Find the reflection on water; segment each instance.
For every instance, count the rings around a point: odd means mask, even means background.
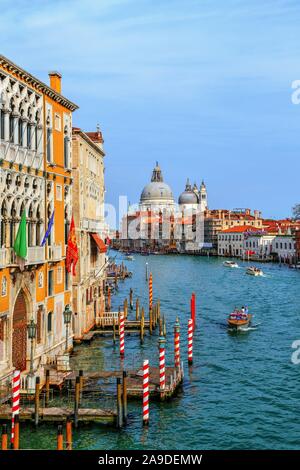
[[[145,280],[145,263],[148,262],[153,274],[154,297],[161,299],[161,310],[167,320],[167,363],[171,364],[173,360],[173,328],[176,315],[181,321],[181,352],[185,367],[185,377],[182,389],[175,399],[168,403],[150,403],[150,427],[146,430],[142,425],[141,402],[129,402],[129,425],[121,431],[99,425],[81,426],[74,434],[74,449],[202,449],[291,448],[300,449],[300,368],[291,363],[291,344],[296,339],[300,339],[300,272],[275,265],[262,265],[266,277],[253,277],[245,275],[245,263],[240,262],[241,269],[225,269],[221,259],[181,256],[159,256],[141,257],[135,254],[135,261],[126,263],[134,273],[133,278],[119,284],[119,291],[113,299],[113,310],[117,309],[132,286],[135,296],[139,296],[142,305],[147,305],[147,286]],[[120,368],[118,344],[114,346],[111,338],[98,338],[89,345],[76,346],[72,361],[76,370],[106,370]],[[157,332],[151,337],[146,336],[144,345],[140,347],[138,335],[126,336],[125,368],[139,367],[145,357],[154,365],[158,365]],[[37,432],[32,428],[22,433],[22,448],[55,448],[55,427],[41,426]],[[226,317],[234,307],[247,304],[254,317],[254,325],[245,332],[232,334],[227,331]],[[194,340],[194,362],[192,367],[187,368],[187,321],[189,317],[189,301],[192,290],[197,294],[197,328]]]

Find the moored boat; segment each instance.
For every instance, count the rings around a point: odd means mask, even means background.
[[[239,267],[237,263],[233,261],[231,261],[227,260],[223,262],[223,265],[224,267],[237,268]]]
[[[246,274],[254,276],[261,276],[263,275],[263,271],[260,269],[254,266],[250,266],[252,267],[248,267],[246,271]]]

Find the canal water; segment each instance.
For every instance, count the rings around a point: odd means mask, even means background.
[[[134,273],[132,278],[119,284],[119,291],[113,298],[113,309],[117,309],[132,288],[143,304],[147,307],[147,284],[145,280],[145,263],[153,273],[154,299],[161,299],[161,311],[167,318],[167,363],[173,364],[173,324],[178,315],[181,325],[181,354],[184,361],[185,375],[182,391],[169,403],[150,402],[150,425],[147,430],[141,426],[141,402],[129,402],[129,425],[121,431],[99,425],[88,425],[80,428],[74,432],[74,448],[107,450],[112,449],[300,449],[300,366],[292,363],[292,343],[300,338],[300,272],[274,264],[263,264],[264,277],[255,278],[245,274],[246,263],[239,262],[240,269],[223,268],[222,259],[190,256],[135,256],[134,261],[128,261],[127,266]],[[119,369],[120,363],[117,344],[114,349],[111,338],[100,338],[87,345],[76,346],[72,361],[74,368],[87,370]],[[125,367],[140,366],[144,357],[148,358],[151,365],[158,365],[157,332],[151,337],[146,335],[144,346],[140,346],[138,336],[126,336]],[[22,433],[21,444],[23,448],[55,448],[55,428],[43,425],[36,432],[33,428]],[[234,334],[227,331],[226,317],[234,307],[247,304],[253,316],[253,328],[246,332]],[[189,299],[193,290],[197,296],[197,327],[194,340],[194,363],[192,367],[187,367],[187,323],[189,316]],[[111,252],[118,262],[122,262],[122,254]]]

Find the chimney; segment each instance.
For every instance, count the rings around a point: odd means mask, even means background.
[[[62,76],[59,72],[55,71],[50,71],[52,72],[49,72],[50,83],[50,87],[58,93],[61,93],[61,80]]]

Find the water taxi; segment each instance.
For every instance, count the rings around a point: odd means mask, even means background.
[[[251,321],[252,315],[250,314],[242,308],[241,310],[235,309],[229,316],[227,321],[230,329],[238,331],[241,330],[246,329],[249,325]]]
[[[246,271],[246,274],[254,276],[261,276],[263,275],[263,271],[260,269],[254,266],[250,266],[252,267],[248,267]]]
[[[129,252],[125,253],[125,259],[131,261],[135,260],[134,259],[133,255]]]
[[[237,263],[233,261],[232,261],[227,260],[223,262],[223,266],[226,267],[233,268],[237,268],[239,267]]]

